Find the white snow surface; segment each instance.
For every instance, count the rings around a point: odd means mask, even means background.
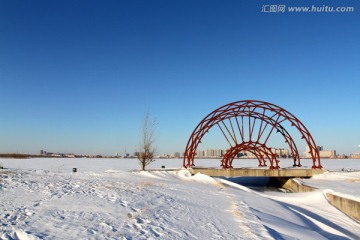
[[[0,171],[0,239],[19,239],[23,240],[38,239],[360,239],[360,224],[329,204],[323,194],[328,190],[356,198],[360,197],[359,183],[360,179],[360,161],[352,160],[323,160],[322,165],[330,171],[308,180],[302,180],[305,184],[319,188],[319,190],[307,193],[257,192],[224,178],[214,178],[201,174],[191,175],[187,170],[178,168],[183,164],[181,159],[160,159],[148,166],[151,171],[134,171],[140,167],[136,159],[0,159],[0,164],[6,168]],[[199,165],[215,167],[219,165],[219,160],[195,160]],[[240,167],[256,166],[256,160],[243,160],[235,162]],[[292,162],[285,159],[282,163],[290,167]],[[165,166],[172,171],[162,171],[161,166]],[[71,168],[77,168],[79,172],[73,173]],[[311,161],[305,160],[305,164],[311,165]]]

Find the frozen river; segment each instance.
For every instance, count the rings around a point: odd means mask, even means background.
[[[4,167],[17,169],[48,170],[59,172],[67,172],[72,170],[72,168],[77,167],[78,171],[85,172],[91,171],[102,172],[110,169],[114,170],[123,171],[136,170],[140,169],[138,159],[132,158],[120,158],[116,159],[110,158],[36,158],[32,159],[0,159],[0,164],[4,165]],[[360,160],[342,159],[322,159],[321,163],[325,170],[334,171],[360,170]],[[160,169],[163,165],[167,168],[180,168],[182,165],[182,159],[155,159],[157,160],[148,166],[148,169]],[[220,159],[195,159],[195,163],[197,167],[219,167],[220,163]],[[233,165],[235,167],[257,167],[258,163],[256,159],[235,159]],[[294,161],[290,159],[281,159],[280,164],[282,168],[292,167]],[[309,159],[302,159],[301,162],[304,168],[305,167],[311,168],[313,162]]]

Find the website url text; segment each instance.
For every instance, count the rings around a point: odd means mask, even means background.
[[[314,5],[305,7],[303,6],[296,6],[276,5],[262,5],[261,12],[266,13],[283,13],[287,12],[302,13],[348,13],[355,12],[355,7],[349,6],[337,7],[324,5],[320,6],[316,6]]]

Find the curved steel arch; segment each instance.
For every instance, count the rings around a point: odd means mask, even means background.
[[[243,151],[249,151],[253,153],[255,155],[259,162],[259,166],[266,166],[266,162],[264,156],[269,160],[271,165],[269,169],[276,169],[279,167],[278,164],[279,161],[276,158],[276,154],[272,152],[271,148],[268,147],[258,142],[242,142],[242,143],[230,148],[226,153],[222,161],[222,166],[225,168],[232,168],[232,162],[237,153]],[[274,161],[276,165],[274,167]]]
[[[312,168],[322,168],[319,153],[316,144],[310,133],[307,129],[293,114],[278,106],[267,102],[255,100],[247,100],[230,103],[218,108],[206,116],[197,126],[189,138],[184,154],[183,167],[189,167],[194,166],[194,159],[197,148],[202,138],[213,126],[217,125],[225,137],[230,146],[229,152],[232,149],[238,149],[238,152],[232,150],[232,154],[237,154],[242,147],[235,147],[245,142],[253,143],[254,129],[257,120],[261,121],[257,137],[254,142],[258,144],[252,147],[251,152],[256,152],[260,156],[267,155],[262,151],[258,152],[255,148],[261,144],[267,148],[266,144],[274,129],[283,136],[291,151],[291,154],[294,159],[294,166],[301,166],[299,154],[293,139],[286,129],[280,124],[285,121],[290,122],[291,126],[296,127],[300,134],[302,139],[304,139],[310,149],[309,152],[312,158],[313,164]],[[272,127],[263,144],[259,142],[268,126]],[[244,128],[244,117],[248,117],[248,129]],[[235,131],[236,127],[240,134],[240,142],[236,137]],[[275,158],[276,167],[271,164],[270,168],[278,168],[278,160]],[[223,166],[226,168],[231,167],[232,160]],[[244,135],[246,130],[249,137],[247,142]],[[228,120],[229,126],[225,125],[225,120]],[[241,117],[241,124],[238,122]],[[235,123],[231,122],[235,120]]]

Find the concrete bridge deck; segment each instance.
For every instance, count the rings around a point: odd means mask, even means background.
[[[295,168],[281,169],[277,169],[269,170],[271,169],[251,168],[236,168],[230,169],[208,168],[191,168],[187,169],[193,174],[200,173],[210,176],[215,177],[239,177],[243,176],[254,177],[273,177],[296,178],[309,178],[314,175],[321,174],[325,171],[321,169],[313,169]]]

